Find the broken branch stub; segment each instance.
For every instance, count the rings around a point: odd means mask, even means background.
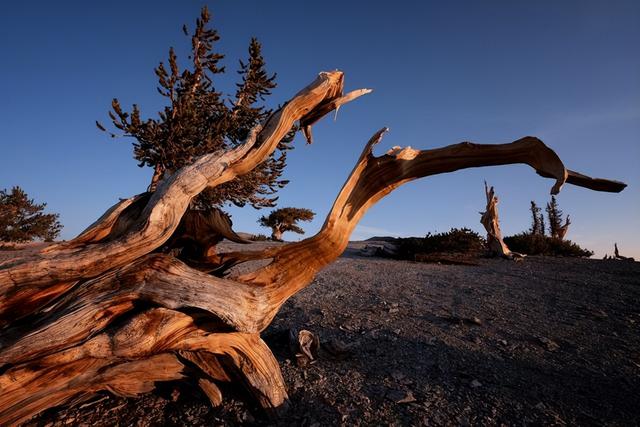
[[[551,192],[557,192],[565,182],[600,191],[621,191],[626,184],[589,177],[567,170],[555,153],[535,137],[526,137],[512,143],[488,145],[463,143],[432,150],[396,148],[377,158],[371,151],[388,129],[383,128],[370,139],[336,199],[319,233],[308,239],[259,251],[249,250],[218,254],[213,250],[218,234],[240,241],[223,217],[190,219],[189,201],[206,188],[219,185],[251,170],[267,159],[297,120],[311,141],[310,127],[323,116],[370,90],[358,90],[343,96],[343,75],[339,72],[323,73],[251,132],[245,143],[231,150],[210,153],[159,181],[156,190],[119,202],[77,238],[36,252],[20,253],[0,264],[0,425],[19,423],[52,406],[81,401],[102,389],[128,397],[151,390],[154,383],[193,375],[214,405],[221,400],[218,382],[240,382],[266,411],[276,413],[287,405],[287,391],[277,362],[260,336],[287,299],[308,285],[319,270],[338,257],[347,246],[351,232],[369,207],[401,185],[419,178],[467,168],[522,163],[532,166],[539,174],[556,179]],[[194,242],[202,250],[186,263],[163,249],[173,237]],[[251,260],[264,260],[247,273],[225,275],[231,266]],[[185,371],[183,363],[188,363],[193,368]],[[313,347],[313,339],[303,341]]]

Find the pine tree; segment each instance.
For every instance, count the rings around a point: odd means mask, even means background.
[[[272,211],[268,216],[262,216],[257,222],[262,226],[267,227],[272,229],[272,239],[279,241],[282,239],[282,234],[289,231],[304,235],[304,230],[296,224],[299,221],[311,221],[315,215],[314,211],[304,208],[296,208],[288,207]]]
[[[41,239],[47,241],[51,241],[57,237],[61,230],[62,226],[58,220],[59,214],[46,214],[42,212],[46,206],[46,203],[36,204],[33,199],[29,199],[27,195],[20,187],[16,186],[9,192],[6,190],[0,190],[0,241],[11,242],[25,242],[37,239]]]
[[[537,235],[544,235],[544,220],[541,213],[541,209],[538,207],[534,201],[531,201],[531,206],[530,208],[532,216],[532,223],[530,231],[530,234]]]
[[[559,208],[555,196],[552,196],[550,202],[546,204],[546,209],[549,225],[549,232],[551,237],[556,238],[559,236],[559,231],[562,226],[563,212]]]
[[[109,114],[114,126],[127,136],[135,138],[134,147],[134,156],[140,167],[147,166],[155,168],[149,190],[154,191],[159,180],[168,173],[172,173],[204,154],[235,147],[246,138],[251,128],[265,119],[272,112],[260,104],[276,86],[275,76],[267,73],[260,43],[254,37],[250,42],[247,62],[240,61],[239,72],[241,79],[233,99],[226,98],[214,86],[213,77],[226,71],[220,63],[225,56],[214,51],[214,45],[221,39],[216,30],[208,27],[210,16],[208,9],[204,6],[191,37],[191,69],[180,70],[177,56],[173,48],[169,48],[168,69],[162,61],[155,70],[158,81],[157,91],[169,102],[156,118],[142,119],[138,106],[134,104],[130,112],[125,112],[117,99],[113,100]],[[204,191],[194,202],[194,207],[205,209],[219,207],[228,202],[241,206],[249,204],[256,208],[273,207],[277,198],[272,195],[289,182],[280,178],[286,163],[286,150],[290,149],[296,129],[293,129],[279,144],[279,150],[254,170],[214,189]],[[189,36],[187,27],[183,26],[184,35]],[[97,122],[97,126],[105,132],[104,126]]]

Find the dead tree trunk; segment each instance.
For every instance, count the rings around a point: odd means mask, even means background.
[[[516,252],[512,252],[504,242],[499,224],[498,211],[497,207],[498,203],[498,198],[495,196],[494,187],[488,188],[486,180],[484,184],[486,199],[486,211],[481,213],[481,222],[487,232],[487,244],[489,251],[492,255],[496,255],[510,259],[520,259],[525,256]]]
[[[156,191],[120,201],[75,239],[34,252],[18,254],[0,267],[0,426],[23,422],[46,408],[83,401],[102,389],[125,397],[151,391],[155,382],[179,379],[193,374],[214,405],[220,402],[219,382],[242,382],[266,411],[276,412],[287,404],[286,388],[276,360],[260,336],[287,299],[310,283],[316,273],[343,253],[354,227],[370,206],[402,184],[417,178],[474,167],[522,163],[532,166],[540,175],[556,179],[551,193],[557,193],[565,182],[601,191],[619,192],[625,187],[624,183],[592,178],[567,170],[555,153],[536,138],[526,137],[508,144],[484,145],[465,143],[425,151],[397,147],[377,158],[371,151],[387,129],[377,132],[370,140],[336,200],[319,234],[305,240],[259,251],[232,252],[206,256],[183,262],[164,249],[175,235],[192,199],[206,188],[217,186],[249,171],[266,159],[297,120],[310,140],[312,124],[331,111],[369,91],[360,89],[343,96],[343,74],[337,71],[324,73],[251,132],[245,143],[229,151],[211,153],[159,181]],[[269,260],[249,273],[225,275],[233,265],[252,260]]]
[[[278,226],[274,226],[273,228],[272,226],[272,232],[271,236],[272,240],[277,241],[282,241],[282,234],[283,234],[281,230]]]

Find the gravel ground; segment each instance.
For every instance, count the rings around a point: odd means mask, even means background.
[[[495,259],[480,259],[480,266],[463,266],[424,264],[358,256],[362,243],[353,243],[342,257],[319,274],[312,285],[289,300],[263,336],[280,362],[292,403],[277,425],[531,425],[637,425],[640,418],[640,263],[564,258],[530,257],[518,263]],[[104,396],[83,406],[47,411],[28,425],[201,425],[274,424],[253,407],[244,403],[242,390],[222,389],[228,398],[220,408],[211,409],[195,386],[168,384],[138,400]],[[288,347],[289,330],[307,329],[319,337],[321,349],[316,361],[300,367]]]

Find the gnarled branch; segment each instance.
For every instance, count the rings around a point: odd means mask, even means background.
[[[196,368],[199,384],[215,404],[221,396],[215,382],[241,380],[264,408],[273,411],[286,406],[287,394],[276,360],[258,334],[267,327],[285,300],[309,284],[317,272],[344,252],[353,229],[369,207],[402,184],[423,177],[467,168],[521,163],[530,165],[542,176],[554,178],[553,195],[567,182],[600,191],[621,191],[626,184],[586,176],[566,169],[556,153],[535,137],[526,137],[508,144],[483,145],[466,142],[428,151],[395,147],[382,156],[373,156],[372,149],[388,129],[383,128],[371,138],[335,201],[319,233],[303,241],[263,250],[203,256],[203,265],[194,268],[166,253],[157,253],[181,224],[191,199],[206,188],[219,185],[249,171],[267,159],[297,119],[310,140],[310,126],[322,116],[369,90],[355,91],[343,96],[342,72],[320,73],[319,77],[253,131],[245,143],[232,150],[208,154],[160,182],[155,192],[122,201],[106,212],[103,217],[74,240],[0,264],[0,366],[5,370],[0,376],[0,425],[20,422],[48,407],[81,400],[98,390],[108,390],[126,396],[150,390],[153,382],[179,378],[184,374],[181,360]],[[211,270],[220,275],[237,263],[260,259],[268,261],[248,273],[218,277],[198,270]]]

